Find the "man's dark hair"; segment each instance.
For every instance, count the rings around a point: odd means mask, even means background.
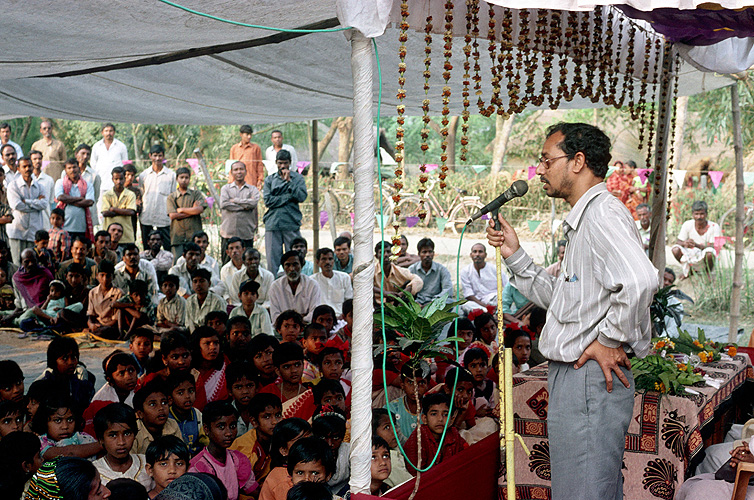
[[[303,348],[294,342],[287,342],[279,345],[275,350],[273,357],[273,363],[275,367],[279,367],[284,363],[292,361],[303,361],[305,358]]]
[[[293,250],[290,250],[282,255],[280,261],[280,266],[284,266],[285,261],[289,259],[290,257],[295,256],[299,261],[302,267],[305,263],[303,256],[297,251]]]
[[[290,310],[283,311],[277,318],[274,325],[276,330],[280,330],[284,321],[291,319],[293,320],[302,328],[306,325],[301,314],[296,311],[292,309],[288,309]]]
[[[152,155],[150,154],[160,153],[165,154],[165,150],[163,146],[159,144],[156,144],[150,147],[149,154]]]
[[[253,134],[253,129],[251,125],[241,125],[239,131],[240,133],[244,133]]]
[[[546,134],[548,138],[559,131],[565,138],[557,145],[571,160],[579,152],[584,154],[587,166],[597,178],[605,178],[611,158],[610,149],[610,140],[606,134],[597,127],[584,123],[569,123],[561,122],[548,127]]]
[[[11,144],[7,143],[1,146],[0,147],[0,155],[1,155],[3,150],[9,147],[14,149],[13,150],[15,153],[15,147]],[[78,162],[75,163],[78,165]]]
[[[334,256],[334,251],[331,249],[327,247],[321,247],[323,248],[319,248],[316,252],[315,257],[318,262],[322,257],[327,255],[328,254],[333,254]]]
[[[113,226],[120,226],[122,230],[123,229],[123,225],[121,223],[117,222],[113,222],[109,224],[107,228],[109,230]]]
[[[450,404],[450,399],[444,392],[438,392],[426,395],[422,398],[421,405],[422,414],[427,415],[431,407],[432,406],[446,404],[449,408]]]
[[[4,122],[0,123],[0,130],[8,128],[10,133],[12,130],[11,125],[7,122]]]
[[[63,209],[59,208],[55,208],[51,210],[51,214],[55,214],[59,216],[64,219],[65,219],[65,212]]]
[[[84,244],[86,248],[90,248],[92,244],[92,242],[85,236],[77,236],[73,238],[72,244],[76,242],[80,242]]]
[[[82,143],[77,146],[74,152],[74,155],[78,153],[79,151],[84,150],[88,150],[90,153],[92,149],[88,144],[84,143]]]
[[[126,243],[122,245],[123,249],[123,254],[134,251],[139,252],[139,250],[138,246],[134,243]]]
[[[299,244],[304,244],[305,247],[308,251],[308,243],[306,239],[302,237],[295,237],[291,242],[291,247],[295,246]]]
[[[192,251],[197,253],[201,253],[201,248],[195,243],[191,242],[189,243],[185,243],[183,247],[183,251],[184,257],[188,252]]]
[[[123,175],[125,178],[125,169],[121,166],[116,166],[118,167],[114,167],[111,172],[111,176],[115,174]]]
[[[243,255],[243,259],[246,260],[248,256],[250,258],[255,255],[261,259],[261,255],[259,251],[255,248],[251,247],[247,247],[244,251]]]
[[[334,240],[333,245],[335,247],[345,244],[347,244],[349,249],[350,247],[351,249],[351,240],[348,238],[341,236],[339,236]]]
[[[289,451],[287,466],[288,472],[292,475],[295,465],[302,463],[320,462],[324,466],[327,476],[331,476],[335,471],[336,462],[332,450],[325,440],[317,437],[306,437],[296,441]]]
[[[180,175],[185,174],[191,176],[192,172],[191,171],[188,167],[180,167],[174,172],[176,173],[176,177]]]
[[[130,163],[123,165],[124,172],[130,172],[134,174],[134,176],[137,172],[136,169],[134,165]]]
[[[66,160],[64,164],[64,168],[69,165],[73,165],[78,166],[79,164],[75,157],[71,157]],[[5,146],[14,147],[13,146],[6,144],[6,145],[2,147],[0,147],[0,155]]]
[[[334,497],[326,482],[315,482],[303,481],[292,486],[288,491],[286,496],[286,500],[330,500]]]
[[[104,131],[104,129],[109,127],[112,128],[113,128],[114,133],[116,130],[115,126],[111,123],[108,122],[108,123],[103,124],[100,131]]]
[[[276,161],[292,161],[291,153],[287,150],[286,149],[282,149],[276,153]]]
[[[171,395],[167,390],[162,380],[158,378],[152,380],[136,391],[133,400],[133,408],[137,411],[143,411],[143,407],[146,400],[151,394],[159,393],[167,398]]]
[[[45,240],[49,240],[49,234],[47,230],[42,229],[35,232],[35,242],[43,241]]]
[[[100,230],[96,232],[94,236],[94,240],[95,242],[101,237],[105,237],[109,239],[111,237],[109,233],[107,231],[103,230]]]
[[[354,312],[353,311],[353,299],[347,299],[343,302],[342,307],[342,312],[344,318],[347,314]]]
[[[29,151],[28,150],[28,154],[27,152],[29,159],[32,155],[37,154],[44,156],[42,155],[44,154],[40,151],[33,149]]]
[[[272,135],[276,133],[281,133],[279,134],[283,135],[283,133],[282,131],[278,129],[275,129],[271,131],[270,135]],[[0,128],[4,128],[2,127],[0,127]]]
[[[669,274],[673,277],[673,281],[675,281],[676,277],[676,275],[673,269],[669,267],[666,267],[664,271],[664,273],[668,273]]]
[[[423,238],[418,241],[417,246],[417,251],[420,252],[424,248],[430,248],[433,252],[435,248],[435,245],[433,241],[429,238]]]
[[[392,246],[389,242],[385,241],[381,241],[383,242],[378,242],[375,246],[374,251],[375,249],[375,254],[382,254],[383,250],[383,249],[387,249],[389,253]]]
[[[148,447],[145,454],[147,463],[153,466],[159,460],[167,459],[171,454],[175,454],[178,458],[184,460],[188,466],[190,458],[190,453],[187,446],[183,440],[173,435],[164,435],[151,442]]]
[[[320,406],[322,399],[328,392],[342,395],[345,399],[345,391],[340,381],[336,380],[322,378],[313,389],[313,398],[315,406]]]
[[[264,412],[267,407],[280,408],[282,411],[282,403],[279,397],[270,393],[259,393],[252,398],[249,404],[249,416],[255,419],[258,419],[260,413]]]
[[[159,230],[153,230],[149,232],[148,237],[149,238],[156,235],[160,237],[161,241],[162,239],[162,235]]]
[[[93,425],[97,439],[102,440],[109,425],[118,423],[124,424],[131,430],[134,435],[137,433],[137,428],[136,415],[134,409],[123,403],[118,402],[109,404],[98,411],[94,418]]]
[[[207,233],[203,230],[199,230],[193,234],[191,238],[192,242],[196,243],[195,240],[197,239],[206,238],[209,242],[209,237]]]
[[[190,274],[192,280],[197,277],[203,278],[210,282],[212,277],[211,273],[212,272],[204,268],[198,267],[194,270]]]
[[[234,243],[238,242],[242,243],[242,247],[243,245],[243,241],[240,237],[234,236],[227,240],[227,246],[229,246]]]

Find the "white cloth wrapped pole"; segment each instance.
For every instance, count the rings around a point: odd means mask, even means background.
[[[373,363],[372,359],[373,299],[373,277],[374,273],[373,244],[374,210],[374,141],[372,108],[373,96],[373,52],[372,41],[354,29],[348,35],[352,46],[351,62],[353,82],[353,132],[354,136],[353,153],[355,194],[354,205],[354,232],[353,247],[354,315],[351,368],[353,376],[352,381],[351,444],[350,457],[351,469],[350,492],[369,493],[371,481],[371,400]]]

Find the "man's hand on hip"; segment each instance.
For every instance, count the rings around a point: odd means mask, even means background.
[[[612,372],[614,372],[626,388],[630,388],[630,382],[619,366],[631,369],[630,361],[622,347],[614,348],[603,346],[596,338],[587,348],[574,365],[574,369],[579,369],[590,359],[597,361],[604,374],[606,381],[606,387],[608,392],[612,392],[613,382]]]

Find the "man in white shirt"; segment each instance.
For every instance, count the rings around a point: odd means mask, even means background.
[[[270,312],[273,325],[278,317],[282,312],[291,309],[297,311],[307,323],[312,321],[312,314],[315,308],[321,304],[321,292],[318,283],[311,278],[302,274],[301,270],[304,260],[298,251],[292,250],[285,253],[280,260],[286,274],[272,283],[269,293],[270,301]]]
[[[0,156],[4,165],[5,177],[4,184],[7,188],[19,175],[17,168],[18,157],[15,149],[11,144],[0,146]]]
[[[54,208],[54,193],[55,179],[54,179],[42,170],[42,166],[43,156],[41,152],[32,149],[29,153],[33,168],[33,173],[34,177],[37,181],[44,189],[48,199],[48,205],[45,211],[45,216],[44,229],[49,230],[51,226],[49,220],[52,208]]]
[[[23,250],[34,247],[35,233],[39,230],[44,229],[45,208],[49,207],[49,202],[44,189],[33,177],[33,167],[30,158],[22,157],[18,164],[19,176],[9,183],[7,195],[9,205],[13,211],[13,221],[5,227],[10,241],[10,246],[13,262],[20,262],[20,257]]]
[[[95,172],[99,175],[102,180],[101,188],[104,193],[114,187],[111,178],[113,168],[123,166],[123,162],[128,160],[128,154],[127,149],[124,143],[113,137],[116,131],[115,126],[111,123],[105,123],[101,130],[103,139],[96,142],[92,148],[91,155],[91,164]]]
[[[496,305],[497,289],[497,282],[495,266],[486,264],[487,253],[485,245],[481,243],[477,243],[472,246],[470,255],[473,262],[460,271],[461,291],[462,295],[468,302],[462,306],[462,310],[467,314],[472,310],[477,309],[486,309],[487,305]],[[503,273],[502,280],[503,288],[508,282],[507,277]]]
[[[143,192],[143,206],[140,219],[144,249],[148,247],[148,236],[153,230],[157,230],[161,233],[163,243],[167,245],[171,242],[170,231],[171,222],[167,212],[167,198],[176,188],[176,176],[174,171],[164,167],[165,149],[158,144],[151,147],[149,156],[152,162],[152,166],[139,174],[139,185]]]
[[[21,147],[16,143],[10,140],[11,130],[11,126],[6,122],[2,122],[4,123],[0,123],[0,146],[7,144],[13,146],[16,152],[17,158],[22,158],[24,155]],[[4,164],[4,162],[1,163]]]
[[[234,273],[231,279],[228,289],[228,299],[230,304],[235,305],[241,305],[239,294],[240,286],[243,281],[250,280],[257,281],[260,285],[258,292],[257,304],[264,307],[269,308],[269,291],[271,286],[275,279],[274,275],[266,269],[260,267],[261,257],[260,252],[254,248],[247,248],[243,254],[243,258],[244,268]]]
[[[322,303],[331,306],[335,311],[339,318],[342,314],[342,306],[344,301],[353,298],[353,289],[350,276],[346,273],[334,270],[334,252],[329,248],[324,247],[317,250],[316,257],[320,272],[311,276],[320,286]]]
[[[267,174],[271,175],[277,172],[276,159],[277,152],[284,149],[290,152],[291,156],[291,168],[295,169],[298,161],[296,152],[294,147],[288,144],[283,144],[283,133],[279,130],[273,130],[271,133],[271,141],[272,145],[267,148],[265,152],[265,158],[270,166],[267,169]]]
[[[228,239],[226,250],[226,254],[229,260],[220,270],[220,278],[226,286],[226,290],[230,290],[233,276],[235,273],[244,270],[243,257],[244,249],[242,240],[238,237],[232,237]],[[229,299],[229,297],[224,298]]]

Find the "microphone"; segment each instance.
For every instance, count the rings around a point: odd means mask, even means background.
[[[471,217],[466,223],[467,226],[484,215],[500,208],[501,206],[515,198],[525,195],[528,191],[528,185],[526,181],[522,180],[517,180],[503,193],[494,200],[486,205],[478,212],[471,216]]]

